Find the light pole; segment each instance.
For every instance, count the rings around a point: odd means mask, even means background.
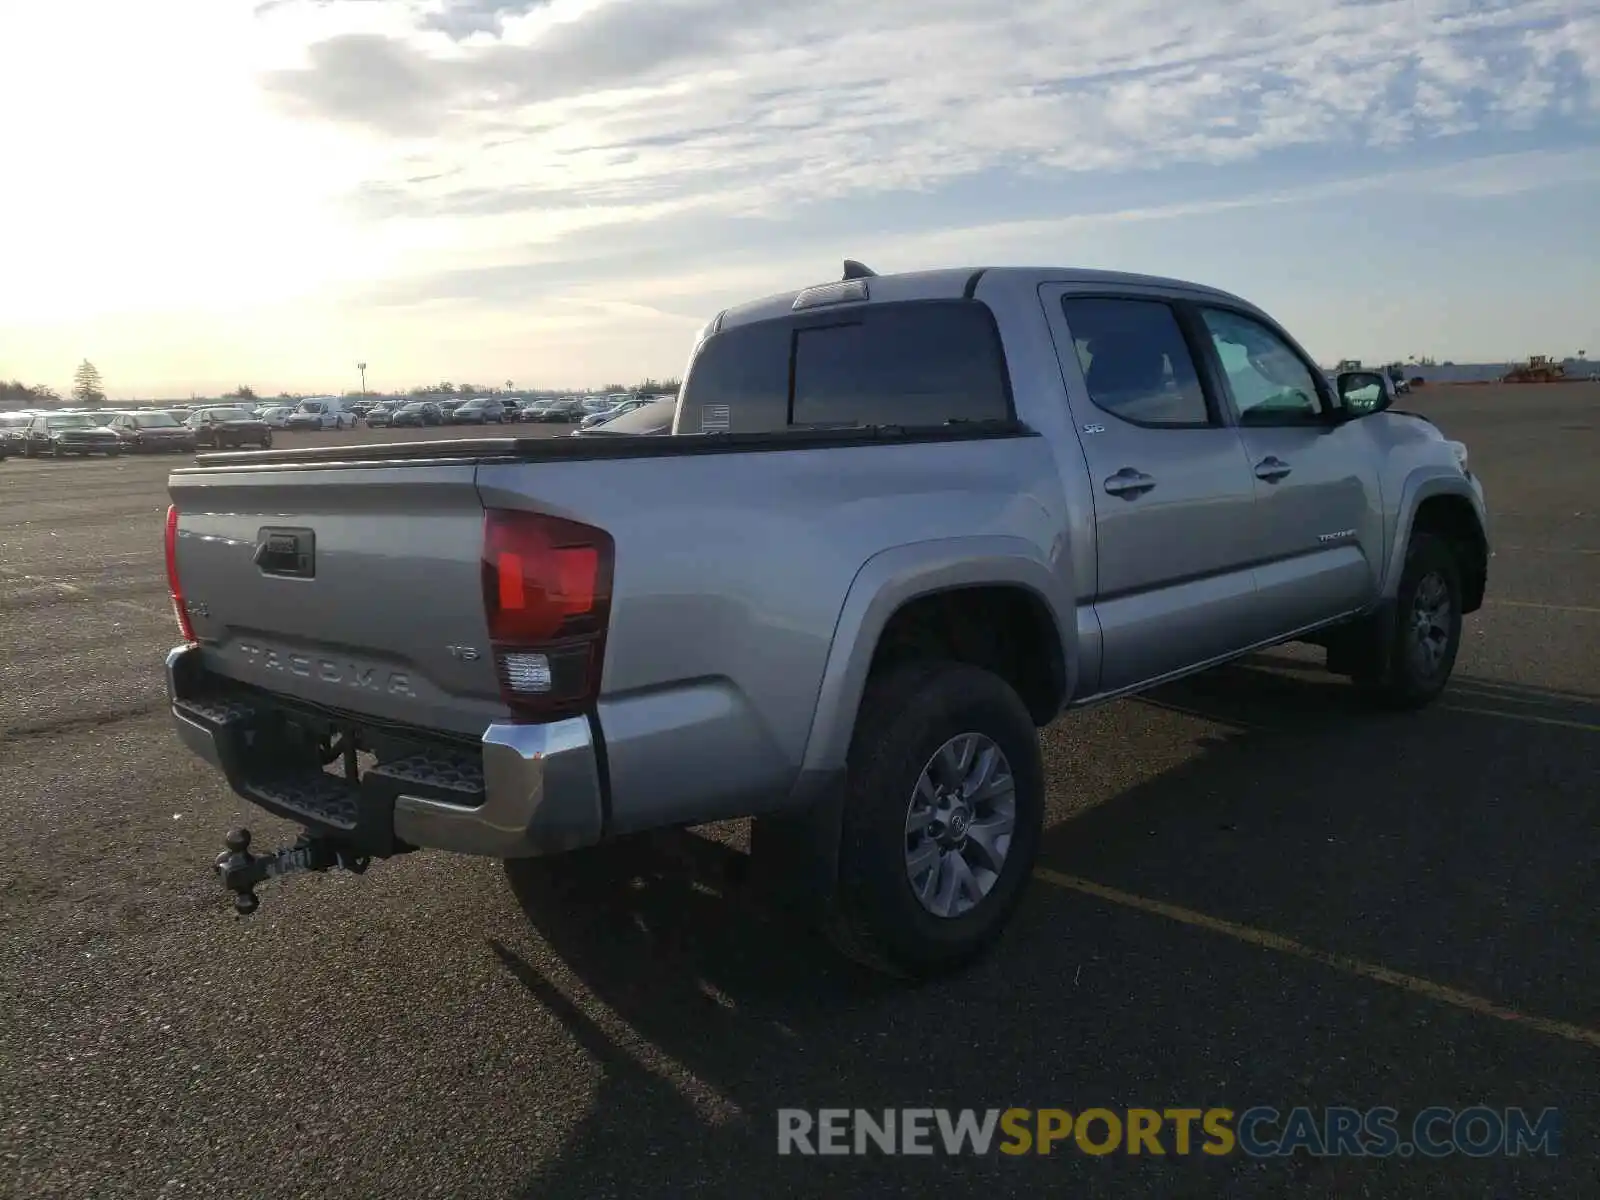
[[[358,369],[361,374],[361,393],[363,400],[366,392],[365,379],[365,373],[367,366],[367,362],[360,362],[356,364]]]

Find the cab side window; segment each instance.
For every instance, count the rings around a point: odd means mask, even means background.
[[[1260,322],[1233,311],[1201,307],[1201,317],[1209,334],[1242,426],[1320,424],[1325,413],[1314,373],[1280,336]]]
[[[1213,423],[1197,370],[1172,306],[1159,300],[1067,296],[1061,302],[1092,404],[1116,418],[1136,425],[1155,428],[1195,428]]]

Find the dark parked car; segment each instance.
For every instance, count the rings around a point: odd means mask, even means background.
[[[191,413],[187,424],[194,436],[196,448],[216,450],[249,446],[270,448],[272,444],[272,430],[266,422],[239,408],[207,408]]]
[[[9,453],[20,453],[27,427],[33,419],[33,413],[0,413],[0,458]]]
[[[103,453],[109,457],[121,454],[121,444],[116,434],[104,426],[100,415],[84,413],[36,414],[24,435],[23,452],[26,457],[35,457],[47,453],[59,458],[69,454]]]
[[[380,403],[366,410],[364,414],[364,420],[368,427],[373,428],[389,426],[397,406]]]
[[[450,415],[451,422],[455,424],[473,424],[504,423],[508,418],[505,404],[498,399],[476,398],[461,403]]]
[[[552,401],[543,406],[531,419],[543,422],[568,423],[580,421],[586,414],[581,400],[570,397]]]
[[[388,420],[393,427],[409,426],[430,426],[443,424],[446,418],[439,405],[431,402],[412,402],[403,405],[393,412]]]
[[[158,412],[118,413],[109,420],[108,426],[117,436],[125,449],[132,451],[193,451],[196,447],[195,432],[163,410]]]

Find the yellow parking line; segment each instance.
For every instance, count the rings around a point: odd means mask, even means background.
[[[1600,1049],[1600,1030],[1529,1014],[1499,1005],[1476,995],[1350,957],[1310,947],[1289,938],[1045,868],[1037,868],[1034,876],[1054,886],[1088,895],[1119,905],[1146,912],[1253,945],[1328,966],[1343,972],[1392,986],[1416,995],[1574,1043]]]
[[[1600,607],[1552,604],[1518,600],[1488,599],[1484,601],[1489,606],[1512,607],[1561,612],[1570,612],[1590,614],[1600,614]]]
[[[1472,707],[1457,704],[1443,703],[1439,707],[1449,711],[1497,717],[1506,719],[1551,726],[1569,728],[1590,732],[1600,732],[1600,724],[1548,717],[1532,714],[1493,709]]]

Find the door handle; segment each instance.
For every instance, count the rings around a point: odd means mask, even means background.
[[[1105,492],[1127,499],[1133,499],[1153,489],[1156,483],[1155,479],[1132,468],[1123,468],[1104,481]]]
[[[1254,472],[1257,478],[1267,482],[1276,483],[1291,473],[1291,466],[1274,456],[1270,456],[1255,465]]]

